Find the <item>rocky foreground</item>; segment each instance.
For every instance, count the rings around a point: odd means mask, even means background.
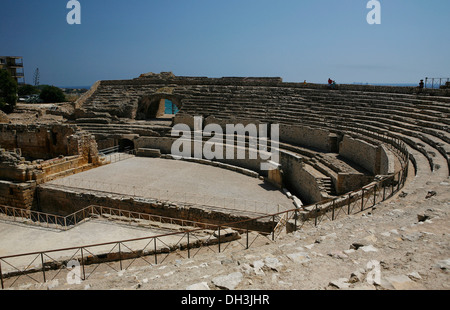
[[[371,209],[353,216],[342,215],[335,221],[322,222],[318,227],[306,226],[301,230],[294,233],[281,236],[274,242],[262,237],[264,241],[261,245],[255,245],[246,250],[236,242],[229,245],[225,252],[198,255],[190,259],[179,259],[157,265],[137,266],[117,272],[111,270],[101,271],[79,284],[69,284],[63,279],[58,279],[42,284],[29,283],[14,289],[93,290],[190,290],[335,290],[339,289],[372,290],[450,290],[450,223],[449,219],[450,195],[450,182],[444,181],[436,184],[426,184],[422,187],[402,192],[394,198]],[[432,185],[433,191],[427,191],[427,185]]]

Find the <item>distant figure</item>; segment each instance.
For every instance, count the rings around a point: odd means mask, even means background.
[[[420,80],[419,87],[421,89],[425,88],[424,87],[424,83],[423,80]]]
[[[336,85],[336,81],[333,80],[331,86],[332,89],[335,89]]]
[[[330,77],[328,80],[328,84],[330,87],[333,82],[333,79],[332,81]]]
[[[307,83],[305,79],[303,83],[305,86]]]

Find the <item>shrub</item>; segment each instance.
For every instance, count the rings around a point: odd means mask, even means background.
[[[16,105],[17,99],[17,84],[15,80],[10,75],[9,71],[5,70],[0,70],[0,109],[6,113],[12,113]]]
[[[44,86],[41,91],[40,95],[40,99],[47,103],[52,103],[65,102],[66,100],[65,95],[61,89],[57,87],[53,86]]]
[[[18,91],[18,93],[19,97],[24,96],[39,94],[40,92],[40,91],[37,87],[27,84],[19,86]]]

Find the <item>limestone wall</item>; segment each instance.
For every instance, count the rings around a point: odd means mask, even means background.
[[[380,145],[377,151],[379,155],[379,160],[377,160],[379,163],[379,169],[376,173],[382,175],[387,175],[395,173],[395,155],[384,145]]]
[[[303,146],[320,150],[330,152],[332,148],[331,133],[327,130],[318,128],[314,128],[306,126],[299,126],[280,124],[280,141],[290,143],[296,145]]]
[[[97,148],[95,141],[89,134],[76,132],[76,127],[63,125],[43,126],[0,125],[0,168],[0,204],[21,208],[29,209],[36,205],[35,194],[36,185],[61,177],[69,175],[89,169],[98,164],[99,160]],[[10,149],[10,151],[5,150],[4,148]]]
[[[292,192],[300,197],[309,203],[320,201],[327,195],[316,182],[316,177],[303,165],[302,158],[290,152],[280,151],[279,156],[281,167],[283,171],[283,180],[287,186],[291,188]],[[263,176],[267,176],[267,171],[261,171],[261,163],[264,162],[258,155],[258,159],[250,159],[248,149],[235,147],[234,152],[234,159],[226,159],[225,149],[223,155],[223,159],[215,159],[215,161],[245,168],[258,173]],[[146,148],[159,149],[162,154],[171,154],[171,147],[176,138],[156,137],[140,137],[135,142],[138,148]],[[243,159],[237,159],[237,152],[242,149],[245,155]],[[194,145],[192,141],[190,157],[194,157]],[[202,141],[202,147],[205,147],[205,141]]]
[[[77,173],[91,168],[94,166],[88,163],[86,159],[79,155],[66,157],[61,157],[45,161],[41,160],[30,162],[25,161],[22,159],[15,162],[8,162],[4,160],[0,161],[0,180],[3,180],[13,182],[21,182],[34,181],[39,184],[61,177]],[[4,154],[6,150],[0,150]],[[5,156],[1,156],[0,158],[5,158]]]
[[[364,168],[371,173],[376,174],[377,158],[377,150],[378,146],[372,145],[365,141],[359,139],[355,139],[347,135],[345,135],[340,145],[339,150],[339,154],[343,157],[355,163]]]
[[[359,189],[373,181],[373,176],[365,175],[361,173],[360,174],[354,173],[339,173],[336,182],[336,192],[338,195],[342,195],[351,191],[355,191]]]
[[[283,82],[282,78],[278,77],[225,77],[219,78],[197,77],[178,76],[161,74],[153,74],[153,75],[131,80],[109,80],[101,81],[101,85],[114,85],[118,86],[125,85],[131,85],[135,86],[153,84],[167,84],[190,85],[219,85],[242,86],[254,86],[277,87],[290,87],[314,89],[330,89],[324,80],[324,84],[308,83]],[[342,84],[338,83],[337,88],[339,90],[359,91],[370,92],[380,92],[398,94],[416,94],[420,92],[417,87],[385,86],[371,85]],[[423,89],[421,94],[432,94],[438,96],[450,96],[449,89]]]
[[[30,210],[36,205],[35,194],[36,190],[36,186],[35,182],[19,183],[15,183],[7,181],[0,180],[0,205],[5,205],[18,208],[26,209]]]
[[[14,125],[0,124],[0,147],[4,149],[20,149],[22,156],[28,159],[42,159],[46,160],[62,156],[80,155],[90,162],[98,162],[97,146],[95,140],[90,134],[80,131],[75,125]]]
[[[339,152],[340,155],[362,167],[374,175],[386,175],[394,173],[394,155],[383,145],[374,145],[362,140],[353,138],[345,135],[342,142],[340,143]]]
[[[159,202],[153,199],[135,199],[132,197],[126,198],[119,196],[97,193],[78,192],[67,189],[55,188],[44,186],[39,192],[39,211],[46,213],[50,213],[64,216],[75,212],[92,204],[113,208],[168,217],[193,221],[204,222],[212,224],[223,224],[237,222],[244,220],[249,219],[248,215],[237,212],[230,213],[215,211],[199,206],[185,205],[167,202]],[[253,229],[270,232],[274,226],[271,221],[266,219],[262,220],[248,222],[248,228]],[[243,224],[242,228],[247,228],[247,224]]]
[[[143,148],[159,149],[160,150],[162,154],[171,154],[171,150],[172,144],[174,141],[174,139],[169,137],[140,137],[134,141],[136,149]]]
[[[326,198],[326,193],[320,188],[315,176],[311,171],[311,167],[303,163],[303,159],[299,156],[288,152],[281,152],[281,163],[283,174],[283,180],[285,184],[295,195],[299,196],[304,204],[309,204],[321,201]]]
[[[221,153],[217,153],[218,156],[214,159],[216,161],[230,164],[248,169],[265,175],[267,173],[261,170],[261,163],[264,162],[257,153],[255,159],[252,159],[249,154],[249,149],[244,147],[240,147],[235,144],[234,147],[231,147],[233,156],[227,156],[227,147],[224,143]],[[134,141],[137,148],[146,148],[159,149],[162,154],[172,154],[172,145],[176,142],[186,141],[186,145],[190,145],[190,152],[186,153],[183,157],[196,157],[195,152],[196,148],[195,141],[174,138],[162,137],[141,137]],[[206,144],[209,140],[202,140],[198,148],[199,149],[204,150]],[[202,159],[212,159],[203,156]]]
[[[55,126],[54,128],[36,126],[14,125],[4,125],[0,127],[0,146],[7,149],[21,148],[23,156],[35,159],[47,159],[61,155],[68,155],[67,141],[65,137],[74,133],[75,132],[74,128],[68,127]]]

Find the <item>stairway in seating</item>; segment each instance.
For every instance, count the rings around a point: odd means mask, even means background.
[[[321,184],[322,186],[330,196],[337,196],[337,194],[331,178],[329,177],[323,177],[325,178],[317,179],[318,184]]]

